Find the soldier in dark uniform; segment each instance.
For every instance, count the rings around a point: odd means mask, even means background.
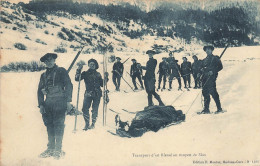
[[[186,57],[183,57],[183,63],[181,65],[181,72],[184,82],[185,88],[187,88],[187,83],[188,81],[188,86],[190,89],[190,75],[192,70],[191,67],[191,62],[188,61]]]
[[[163,77],[163,88],[161,89],[165,89],[166,80],[168,73],[169,68],[168,64],[166,60],[168,58],[164,57],[161,59],[163,60],[159,65],[159,69],[158,73],[159,73],[158,90],[160,89],[160,85]]]
[[[136,79],[137,77],[139,81],[142,89],[144,89],[142,80],[141,75],[142,77],[142,70],[140,64],[137,63],[136,59],[132,59],[133,64],[131,65],[130,74],[130,75],[132,79],[133,85],[134,83],[135,90],[136,90],[138,89],[136,85]]]
[[[82,67],[84,66],[80,65],[79,65],[75,76],[75,80],[78,81],[84,79],[86,90],[84,96],[83,106],[82,110],[85,122],[85,126],[83,130],[93,129],[95,126],[96,120],[97,120],[99,104],[100,104],[100,100],[102,96],[102,92],[101,87],[103,87],[103,80],[100,73],[96,71],[99,67],[98,62],[94,59],[90,59],[88,62],[89,69],[88,70],[81,73]],[[92,103],[92,123],[90,127],[89,126],[89,120],[90,118],[89,109],[91,106]]]
[[[167,60],[169,67],[169,90],[173,89],[172,88],[172,81],[175,77],[178,81],[178,85],[179,84],[178,90],[181,90],[181,86],[180,71],[180,67],[177,62],[179,61],[174,59],[176,58],[173,57],[173,53],[171,51],[169,54],[169,58],[168,56]]]
[[[223,66],[221,61],[219,57],[212,54],[214,47],[212,46],[204,46],[203,50],[207,53],[207,56],[204,60],[203,58],[202,67],[202,74],[203,72],[202,79],[202,92],[204,99],[204,108],[202,112],[200,113],[206,113],[204,114],[210,113],[209,107],[210,101],[210,95],[212,96],[215,102],[217,107],[217,111],[216,113],[222,112],[223,111],[221,105],[218,92],[217,93],[216,85],[216,81],[218,74],[219,71],[223,69]]]
[[[192,73],[195,83],[195,85],[194,89],[200,88],[201,86],[201,81],[199,76],[201,75],[202,61],[198,60],[198,57],[195,55],[194,55],[191,57],[195,60],[194,61],[192,64]]]
[[[65,123],[64,125],[66,111],[71,109],[72,94],[73,86],[71,82],[70,78],[66,70],[62,67],[58,67],[55,63],[55,59],[57,58],[57,54],[52,53],[48,53],[41,57],[40,61],[45,63],[47,70],[42,74],[39,82],[37,96],[38,94],[38,102],[42,116],[44,124],[47,129],[48,139],[47,150],[40,154],[39,157],[44,158],[53,156],[56,159],[58,159],[66,154],[62,150],[62,143],[64,132]]]
[[[152,106],[154,105],[152,100],[152,96],[154,96],[158,101],[160,106],[164,106],[164,104],[161,99],[159,95],[155,92],[155,80],[156,82],[155,75],[155,69],[157,64],[157,60],[153,58],[153,56],[155,53],[154,51],[150,50],[149,50],[145,53],[149,55],[149,59],[146,64],[146,66],[142,66],[142,69],[146,70],[146,72],[144,78],[144,83],[146,91],[148,95],[148,106]]]
[[[112,70],[113,75],[112,77],[114,85],[115,85],[117,91],[121,90],[120,89],[120,83],[121,79],[124,69],[123,63],[120,62],[121,58],[120,57],[116,57],[117,62],[114,63],[113,68],[113,72]]]

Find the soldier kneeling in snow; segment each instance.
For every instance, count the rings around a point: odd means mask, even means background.
[[[72,84],[69,76],[66,70],[62,67],[58,67],[55,63],[55,59],[57,58],[57,54],[52,53],[48,53],[43,56],[40,60],[46,64],[47,70],[41,76],[38,88],[38,101],[40,109],[44,123],[47,128],[48,139],[47,150],[40,154],[40,158],[45,158],[53,156],[55,159],[59,159],[61,157],[65,154],[62,150],[62,143],[65,125],[64,125],[66,110],[70,110],[71,105],[73,85]],[[47,96],[44,102],[44,95]]]
[[[103,87],[103,81],[102,77],[100,73],[96,71],[99,67],[98,62],[94,59],[90,59],[88,62],[89,69],[88,70],[81,73],[81,71],[83,67],[82,65],[79,65],[75,76],[75,80],[78,81],[84,79],[86,89],[84,97],[83,107],[82,109],[85,122],[85,126],[83,130],[94,129],[98,114],[98,109],[102,95],[102,92],[101,87]],[[90,127],[89,125],[89,120],[90,118],[89,109],[92,103],[92,123]]]

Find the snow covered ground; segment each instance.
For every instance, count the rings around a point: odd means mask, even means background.
[[[224,68],[219,74],[217,82],[217,87],[223,107],[227,112],[222,114],[199,115],[195,113],[202,110],[201,99],[201,90],[177,91],[177,81],[174,80],[173,91],[158,92],[162,99],[167,105],[173,104],[174,108],[181,109],[186,115],[186,122],[163,129],[156,133],[149,132],[138,138],[123,138],[112,135],[106,131],[115,129],[114,119],[115,113],[108,110],[107,115],[107,127],[102,127],[102,100],[99,109],[99,118],[95,129],[87,132],[81,131],[85,123],[81,115],[78,119],[77,132],[73,134],[74,122],[74,117],[67,115],[63,146],[66,155],[64,159],[57,161],[51,158],[47,159],[40,159],[36,156],[46,149],[47,139],[47,133],[37,106],[37,87],[41,72],[37,73],[1,73],[1,126],[1,164],[6,166],[15,165],[49,165],[77,166],[83,165],[196,165],[196,161],[221,161],[225,160],[232,161],[250,161],[250,165],[260,165],[252,164],[252,160],[260,160],[259,142],[260,138],[260,109],[260,81],[259,77],[260,67],[260,46],[250,47],[228,48],[222,60]],[[119,112],[122,120],[130,120],[133,116],[123,112],[121,109],[126,109],[133,112],[142,110],[147,104],[147,96],[145,91],[133,92],[122,79],[122,88],[129,93],[115,92],[110,73],[110,81],[108,85],[110,101],[107,107]],[[68,54],[59,54],[57,65],[67,68],[73,57],[65,56]],[[74,85],[73,104],[76,104],[77,83],[73,80],[75,73],[75,67],[70,73]],[[149,58],[144,55],[131,55],[131,58],[136,58],[143,66]],[[85,86],[82,82],[79,107],[81,111]],[[131,63],[130,59],[125,64],[125,70],[129,72]],[[94,55],[80,56],[79,60],[81,59],[86,61]],[[211,111],[217,111],[213,99],[210,106]],[[206,57],[201,48],[198,52],[200,58]],[[165,54],[155,55],[159,63]],[[131,83],[131,78],[124,72],[124,78]],[[219,55],[223,49],[217,49],[213,52]],[[182,54],[175,54],[176,58],[181,61]],[[100,63],[103,56],[95,56]],[[109,63],[108,70],[110,72],[113,64]],[[129,56],[118,55],[124,60]],[[244,164],[224,164],[227,165],[248,165]],[[100,64],[99,72],[102,72],[102,64]],[[169,154],[168,158],[161,154]],[[136,157],[143,153],[143,157]],[[208,165],[222,165],[216,163]],[[172,103],[178,97],[177,101]]]

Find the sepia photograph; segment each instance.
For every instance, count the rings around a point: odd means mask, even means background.
[[[260,29],[260,0],[254,0],[49,0],[1,0],[0,9],[0,156],[0,166],[171,166],[260,166]]]

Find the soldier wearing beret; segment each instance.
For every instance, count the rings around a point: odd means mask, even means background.
[[[38,97],[38,102],[44,123],[47,129],[48,139],[47,150],[40,154],[39,157],[44,158],[53,156],[55,159],[59,159],[61,157],[66,153],[62,151],[62,145],[64,130],[65,125],[64,125],[66,110],[70,110],[71,108],[70,102],[72,101],[72,94],[73,86],[71,82],[70,78],[66,70],[62,67],[58,67],[55,63],[56,57],[57,59],[57,54],[52,53],[48,53],[41,57],[40,61],[45,63],[47,70],[41,75],[37,93]]]
[[[123,63],[120,62],[121,58],[120,57],[116,57],[116,60],[118,60],[114,63],[113,68],[112,74],[113,72],[112,79],[114,84],[116,88],[116,91],[119,91],[120,89],[120,85],[121,79],[124,69]]]
[[[84,96],[83,106],[82,110],[85,122],[85,126],[83,130],[93,129],[95,126],[96,121],[98,116],[98,110],[100,102],[102,96],[102,92],[101,87],[103,87],[103,80],[101,74],[96,70],[100,67],[95,59],[91,59],[88,61],[88,65],[89,69],[86,71],[81,72],[83,66],[79,65],[75,76],[75,80],[77,81],[84,80],[86,89]],[[89,125],[90,117],[89,110],[91,106],[92,103],[92,123],[90,127]]]
[[[200,112],[205,114],[210,113],[209,107],[210,101],[210,95],[212,96],[215,102],[217,107],[217,113],[224,111],[222,110],[218,92],[217,91],[216,86],[216,82],[218,74],[218,72],[222,70],[223,68],[222,62],[218,56],[214,56],[212,53],[214,49],[214,47],[212,46],[204,46],[203,50],[206,52],[207,56],[202,62],[202,92],[204,99],[204,108],[202,112]]]
[[[149,50],[145,53],[149,55],[149,59],[146,64],[146,66],[142,66],[142,69],[146,70],[146,72],[144,78],[144,83],[146,91],[148,95],[148,106],[152,106],[154,105],[152,99],[153,95],[158,101],[160,106],[164,106],[164,104],[161,99],[159,95],[155,92],[155,80],[156,82],[155,75],[155,69],[157,64],[157,60],[153,58],[153,56],[155,53],[155,51]]]

